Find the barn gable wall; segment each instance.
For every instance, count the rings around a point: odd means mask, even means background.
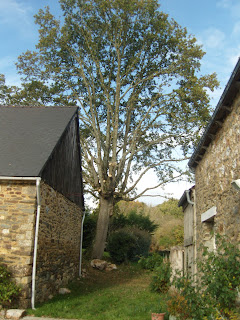
[[[37,270],[36,274],[37,278],[36,289],[36,297],[37,301],[43,301],[49,298],[49,295],[56,293],[59,287],[67,285],[68,281],[72,280],[78,276],[80,249],[81,221],[82,217],[81,212],[79,207],[61,194],[45,183],[41,183],[41,206],[39,232],[37,262]]]
[[[66,129],[64,133],[47,162],[40,175],[45,182],[51,186],[56,190],[75,203],[83,209],[83,192],[82,179],[81,164],[80,145],[79,140],[78,119],[76,113],[75,116],[70,123]]]

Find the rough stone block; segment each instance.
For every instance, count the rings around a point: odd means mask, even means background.
[[[26,310],[20,309],[10,309],[6,311],[5,318],[8,319],[17,320],[21,318],[26,314]]]

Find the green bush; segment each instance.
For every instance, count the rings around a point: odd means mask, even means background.
[[[144,230],[150,233],[150,234],[154,232],[157,228],[159,226],[152,221],[151,221],[149,216],[145,216],[142,214],[137,214],[136,211],[132,210],[127,217],[127,225],[133,227],[135,227],[141,230]]]
[[[127,222],[127,218],[124,214],[120,213],[115,213],[110,219],[109,228],[109,232],[110,234],[115,231],[121,229],[125,228],[128,224]]]
[[[9,305],[15,302],[17,299],[20,293],[20,289],[11,279],[11,274],[4,265],[0,265],[0,304],[4,306],[7,305]]]
[[[214,251],[210,251],[204,247],[203,254],[203,258],[198,263],[198,274],[195,282],[188,275],[175,277],[173,284],[178,290],[179,294],[186,300],[191,312],[192,318],[197,319],[215,319],[217,316],[220,319],[233,319],[233,313],[236,307],[236,299],[238,295],[238,290],[240,275],[240,251],[237,246],[231,244],[227,238],[217,235],[216,240],[216,245],[217,249]]]
[[[128,261],[129,255],[129,251],[133,248],[131,248],[135,243],[135,238],[133,234],[126,229],[121,229],[114,232],[110,235],[108,239],[107,250],[109,253],[114,262],[118,263],[122,263]]]
[[[138,228],[133,228],[135,229],[131,229],[131,231],[135,239],[135,242],[133,246],[131,246],[131,248],[129,252],[129,257],[127,258],[131,261],[138,261],[141,256],[146,256],[148,255],[151,242],[151,238],[150,234],[146,231],[137,229]]]
[[[169,248],[173,246],[182,245],[184,241],[184,227],[181,225],[177,225],[179,226],[174,226],[171,231],[170,234],[162,236],[160,236],[159,243],[160,246],[165,248]]]
[[[109,231],[110,233],[116,230],[128,227],[132,228],[136,228],[142,230],[144,230],[151,234],[157,229],[158,225],[156,224],[152,221],[151,220],[149,216],[145,216],[142,214],[137,214],[135,210],[132,210],[128,215],[124,215],[124,214],[119,212],[118,207],[116,207],[114,211],[114,213],[110,220]]]
[[[170,264],[169,262],[165,261],[163,261],[161,265],[156,267],[155,266],[154,273],[150,285],[151,290],[155,292],[164,293],[166,293],[168,290],[170,286],[171,269]]]
[[[90,214],[89,211],[87,211],[85,217],[83,231],[83,248],[86,249],[92,248],[91,247],[95,236],[97,221],[97,215],[95,214]]]
[[[137,261],[141,255],[143,256],[147,254],[149,250],[151,239],[150,235],[146,232],[135,228],[135,229],[124,228],[114,232],[109,236],[108,240],[107,249],[113,261],[117,263],[121,263],[129,261]]]
[[[141,257],[138,262],[143,269],[151,270],[152,271],[156,268],[162,265],[163,261],[163,257],[159,254],[157,253],[153,253],[146,257]]]

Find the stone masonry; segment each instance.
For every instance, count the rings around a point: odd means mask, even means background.
[[[0,262],[7,264],[13,275],[16,281],[22,288],[22,294],[21,301],[24,307],[28,304],[27,300],[29,299],[31,293],[30,290],[32,270],[32,264],[33,242],[36,207],[36,187],[35,182],[17,182],[5,181],[0,184],[0,253]]]
[[[49,185],[42,183],[41,186],[41,207],[39,233],[37,263],[36,301],[42,301],[48,299],[49,295],[55,294],[59,288],[59,287],[64,286],[71,280],[77,277],[79,268],[80,248],[81,219],[82,215],[79,207],[49,186]]]
[[[36,303],[45,300],[52,294],[55,294],[60,286],[66,285],[68,281],[77,276],[79,265],[80,237],[81,225],[81,212],[79,207],[45,183],[41,182],[41,206],[39,230],[37,262],[36,285]],[[22,292],[20,302],[20,307],[30,307],[31,293],[32,269],[35,227],[36,209],[36,186],[35,182],[13,181],[1,181],[0,186],[0,263],[7,264],[13,275],[16,281],[22,288]]]
[[[230,186],[232,181],[240,178],[240,131],[239,127],[240,121],[240,93],[233,102],[233,109],[224,122],[222,126],[209,146],[204,156],[197,166],[195,174],[196,186],[196,199],[197,221],[197,244],[208,243],[213,237],[214,233],[226,234],[230,238],[232,242],[239,243],[240,239],[239,226],[240,228],[240,194]],[[216,208],[216,214],[212,222],[201,222],[201,214],[215,206]]]

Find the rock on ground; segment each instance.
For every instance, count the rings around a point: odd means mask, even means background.
[[[8,319],[17,320],[21,318],[26,315],[26,310],[20,309],[11,309],[7,310],[5,314],[5,318]]]

